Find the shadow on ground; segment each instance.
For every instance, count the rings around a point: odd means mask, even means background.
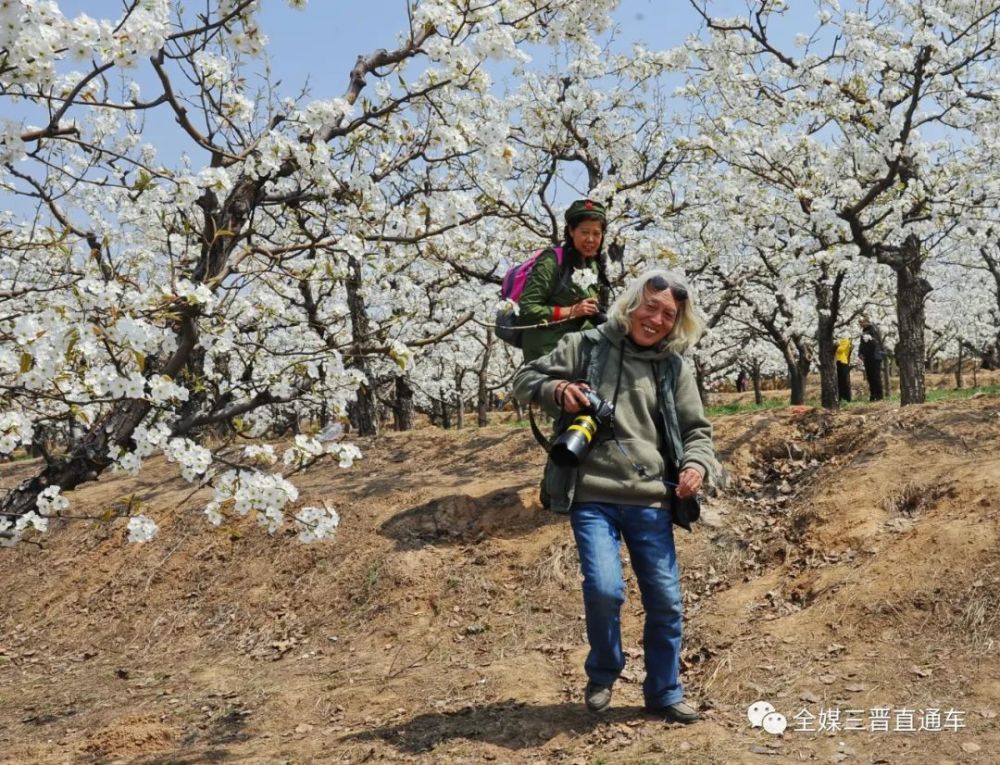
[[[560,517],[540,507],[535,484],[526,484],[505,488],[480,496],[457,494],[440,497],[398,513],[380,526],[379,533],[395,541],[398,550],[416,550],[428,545],[462,544],[487,538],[514,537],[525,535],[544,525],[557,521]]]
[[[480,706],[469,706],[457,711],[421,715],[401,723],[374,729],[351,737],[357,741],[381,740],[402,752],[413,754],[424,753],[450,741],[458,739],[495,745],[514,750],[540,746],[562,733],[581,734],[607,723],[623,722],[634,718],[641,712],[638,707],[617,708],[599,716],[589,713],[578,703],[532,705],[522,702],[508,700]]]
[[[196,750],[183,752],[173,752],[136,758],[128,761],[134,765],[202,765],[206,763],[221,763],[242,761],[242,755],[236,755],[225,749],[215,748],[200,748]]]

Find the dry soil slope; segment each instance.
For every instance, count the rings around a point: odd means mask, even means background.
[[[1000,460],[1000,399],[985,397],[901,409],[885,403],[836,413],[786,409],[717,419],[718,446],[730,474],[729,484],[706,503],[705,520],[693,534],[678,533],[688,612],[685,664],[689,693],[709,706],[704,724],[675,729],[641,718],[641,613],[633,582],[623,619],[630,661],[609,716],[595,720],[580,710],[583,628],[574,552],[565,522],[540,512],[535,497],[541,454],[526,431],[500,425],[457,433],[428,429],[382,437],[353,471],[324,467],[302,479],[304,504],[330,497],[344,518],[334,541],[306,548],[246,524],[213,529],[197,513],[203,502],[163,463],[140,481],[119,477],[79,492],[74,510],[98,516],[108,508],[139,502],[163,527],[154,545],[127,546],[117,526],[79,521],[55,530],[39,548],[28,544],[0,554],[0,762],[348,762],[398,760],[469,762],[659,762],[667,755],[679,762],[770,762],[837,759],[888,762],[988,761],[1000,745],[995,715],[998,692]],[[821,734],[789,731],[781,739],[746,727],[745,708],[762,697],[785,713],[871,707],[959,709],[966,727],[958,731]],[[20,462],[1,474],[5,486],[32,467]]]

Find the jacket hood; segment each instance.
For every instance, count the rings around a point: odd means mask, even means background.
[[[598,330],[602,334],[616,347],[623,346],[625,357],[634,357],[648,361],[660,360],[670,357],[674,352],[669,347],[669,336],[655,346],[649,347],[642,347],[634,343],[627,335],[606,324],[599,325]]]

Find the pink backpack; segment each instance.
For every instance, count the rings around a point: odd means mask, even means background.
[[[504,277],[501,284],[501,299],[513,302],[518,302],[528,279],[536,263],[543,253],[552,248],[555,254],[557,264],[561,269],[563,262],[564,252],[562,247],[538,249],[525,261],[510,268]],[[517,317],[512,311],[506,311],[498,309],[495,321],[495,333],[497,337],[511,345],[520,348],[523,343],[523,331],[515,325]]]

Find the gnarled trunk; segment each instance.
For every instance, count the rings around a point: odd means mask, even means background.
[[[920,241],[914,236],[909,236],[904,244],[904,252],[906,256],[894,265],[897,281],[897,315],[899,334],[896,363],[899,371],[900,399],[902,405],[923,403],[926,397],[924,369],[924,354],[925,299],[932,286],[921,276]]]
[[[762,382],[761,369],[761,363],[759,359],[754,359],[751,363],[751,376],[753,384],[754,398],[755,404],[759,405],[763,404]]]
[[[787,343],[783,349],[783,353],[787,366],[790,392],[790,405],[796,405],[805,404],[806,384],[811,363],[807,349],[800,339],[796,339]]]
[[[460,429],[464,428],[464,399],[462,393],[463,381],[466,370],[458,369],[455,374],[455,384],[454,395],[456,414],[456,428]]]
[[[844,276],[842,271],[833,281],[832,286],[824,281],[817,282],[815,290],[818,314],[817,336],[822,407],[826,409],[839,409],[840,402],[837,378],[835,327],[839,310],[839,295]]]
[[[790,405],[800,405],[804,404],[806,399],[805,395],[809,364],[806,361],[804,370],[800,363],[788,364],[790,395]]]
[[[488,370],[494,342],[492,328],[487,328],[485,348],[477,374],[477,425],[481,427],[488,425],[488,412],[490,408],[490,393],[488,389]]]
[[[398,375],[395,379],[395,393],[393,410],[394,416],[394,426],[397,431],[407,431],[412,429],[414,425],[414,407],[413,396],[414,392],[408,381],[404,375]]]
[[[0,503],[0,517],[14,518],[35,510],[38,494],[49,486],[57,486],[64,491],[72,490],[83,483],[97,479],[103,471],[112,464],[108,449],[113,445],[129,450],[133,449],[132,435],[153,406],[146,399],[127,399],[117,403],[106,416],[97,420],[65,456],[48,460],[40,473],[26,480],[5,495]],[[186,365],[196,344],[198,335],[192,309],[187,309],[190,313],[178,322],[178,347],[160,370],[163,375],[174,376]]]
[[[357,390],[357,400],[348,406],[348,413],[352,424],[360,436],[378,436],[378,426],[376,393],[372,386],[372,375],[367,359],[362,354],[362,347],[370,333],[370,324],[368,320],[365,303],[361,290],[362,282],[361,263],[353,254],[349,259],[349,275],[345,282],[347,293],[347,302],[351,317],[352,335],[352,350],[356,359],[355,366],[365,375],[366,381]]]

